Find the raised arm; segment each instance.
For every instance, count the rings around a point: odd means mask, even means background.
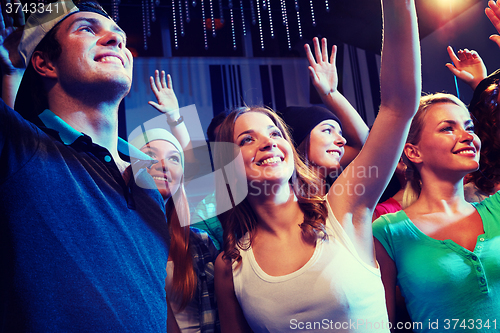
[[[372,214],[377,202],[392,176],[402,151],[412,118],[418,107],[421,91],[420,51],[416,13],[414,0],[382,0],[382,8],[384,21],[381,73],[381,103],[380,110],[364,146],[359,154],[337,179],[328,193],[328,199],[333,212],[352,240],[360,256],[367,262],[375,266],[371,225]]]
[[[306,43],[304,46],[310,66],[308,68],[313,84],[321,97],[323,102],[329,110],[333,112],[342,122],[343,134],[347,141],[345,148],[345,152],[340,162],[342,167],[346,167],[357,155],[365,142],[369,132],[368,127],[358,113],[349,102],[338,90],[338,76],[336,66],[336,59],[337,47],[333,45],[331,56],[328,57],[327,39],[322,37],[321,44],[316,36],[313,41],[316,57],[313,56],[310,46]]]
[[[0,65],[2,73],[2,98],[6,104],[12,108],[14,107],[15,98],[21,82],[21,80],[25,70],[25,66],[18,52],[18,47],[22,34],[22,28],[24,25],[24,15],[22,10],[12,12],[11,17],[2,9],[2,15],[0,15]],[[20,3],[19,0],[15,0],[14,3]]]
[[[166,115],[172,133],[180,143],[184,151],[186,162],[194,162],[194,155],[192,152],[192,146],[190,136],[184,121],[179,121],[181,117],[178,101],[173,89],[172,80],[170,75],[165,75],[165,71],[161,71],[161,76],[159,71],[156,69],[154,77],[150,77],[151,88],[158,102],[150,101],[147,103]]]
[[[487,77],[487,69],[482,59],[476,51],[467,49],[458,51],[456,55],[451,46],[448,46],[447,50],[452,63],[447,63],[446,65],[451,72],[460,79],[466,83],[474,90],[483,79]]]
[[[500,7],[498,6],[496,1],[489,0],[488,5],[489,6],[485,9],[485,13],[498,32],[500,33]],[[489,39],[493,41],[500,47],[500,36],[496,34],[494,34],[489,37]]]

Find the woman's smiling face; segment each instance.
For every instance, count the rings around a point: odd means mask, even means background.
[[[468,111],[464,108],[451,103],[438,103],[431,106],[425,117],[425,123],[422,129],[420,141],[415,145],[420,153],[419,160],[422,164],[422,168],[429,168],[436,171],[441,170],[446,173],[457,171],[465,174],[477,170],[479,166],[479,154],[481,143],[474,131],[474,126]]]
[[[340,167],[340,161],[344,153],[344,148],[346,141],[342,134],[341,128],[339,123],[332,119],[328,119],[321,122],[310,132],[307,158],[315,167],[319,167],[320,170],[324,170],[322,174],[326,175],[333,171],[337,171]]]
[[[281,131],[266,114],[256,111],[251,111],[243,114],[236,119],[234,126],[234,143],[240,147],[246,171],[247,181],[267,182],[278,183],[288,182],[292,175],[294,170],[294,163],[292,147],[290,143],[285,139]]]
[[[153,140],[140,149],[144,153],[159,161],[155,164],[147,171],[153,178],[164,200],[166,200],[176,193],[179,188],[182,181],[183,172],[180,153],[172,143],[164,140]]]

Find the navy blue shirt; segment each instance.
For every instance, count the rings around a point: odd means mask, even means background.
[[[36,121],[38,126],[24,119],[0,100],[0,332],[166,332],[166,304],[164,286],[168,253],[168,234],[163,201],[158,191],[147,188],[155,188],[153,180],[143,168],[134,167],[135,174],[126,185],[108,150],[93,143],[90,137],[76,131],[49,110],[44,111]],[[146,167],[154,162],[121,139],[118,148],[120,153],[135,157],[131,162]]]

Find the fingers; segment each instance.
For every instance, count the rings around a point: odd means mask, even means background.
[[[306,52],[306,56],[308,60],[310,65],[313,66],[317,64],[311,50],[310,46],[307,43],[306,45],[305,43],[304,48]]]
[[[487,16],[498,31],[500,32],[500,7],[495,3],[497,2],[489,0],[488,5],[489,7],[485,9],[485,12]]]
[[[152,106],[156,109],[161,112],[163,112],[160,105],[157,103],[153,101],[148,101],[148,104]]]
[[[323,61],[323,59],[321,55],[321,52],[319,40],[317,37],[314,37],[313,39],[313,43],[315,51],[316,61],[319,63]]]
[[[493,35],[489,37],[489,39],[495,42],[499,47],[500,49],[500,36],[498,35]]]
[[[314,82],[318,82],[319,80],[319,79],[313,67],[310,66],[308,67],[309,73],[311,77]]]
[[[150,76],[150,80],[153,88],[153,86],[158,91],[164,89],[172,89],[172,80],[170,74],[166,75],[165,71],[163,70],[162,69],[161,74],[159,70],[155,70],[154,78]]]
[[[327,39],[322,37],[321,42],[321,46],[318,37],[313,37],[313,44],[315,55],[314,57],[310,47],[307,43],[304,46],[306,53],[307,58],[311,66],[317,64],[326,63],[330,63],[335,64],[336,58],[337,47],[335,46],[332,47],[332,53],[329,61],[328,52]]]
[[[445,65],[455,76],[459,76],[460,72],[453,64],[449,63],[445,64]]]
[[[447,49],[450,58],[455,66],[459,66],[461,61],[462,62],[471,61],[481,59],[478,53],[474,50],[462,49],[458,50],[456,54],[451,46],[448,46]]]
[[[161,84],[161,88],[163,89],[167,88],[166,78],[165,71],[162,70],[161,73],[160,80]]]
[[[463,50],[459,50],[459,59],[462,60],[473,60],[478,58],[479,56],[476,51],[472,50],[465,49]]]
[[[332,48],[332,53],[330,59],[330,63],[334,65],[336,65],[337,46],[335,45],[333,45]]]
[[[173,89],[172,79],[170,74],[168,74],[167,77],[167,88],[169,89]]]
[[[450,46],[448,46],[447,49],[449,56],[453,63],[455,64],[459,63],[460,60],[459,59],[455,53],[452,47]]]
[[[322,61],[324,62],[328,62],[328,55],[327,40],[326,38],[322,38],[321,43],[322,41]]]
[[[447,63],[446,66],[454,75],[468,84],[474,80],[474,76],[470,73],[464,70],[460,70],[456,68],[456,67],[449,63]]]
[[[155,83],[155,78],[152,77],[154,76],[150,76],[150,85],[152,90],[155,95],[159,92],[158,91],[157,87]]]
[[[155,83],[156,85],[158,90],[161,90],[162,86],[160,79],[160,74],[159,70],[155,70]]]

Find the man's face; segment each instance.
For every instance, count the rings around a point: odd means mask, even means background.
[[[66,89],[76,89],[85,90],[87,84],[96,88],[104,84],[115,84],[108,88],[122,90],[126,93],[131,89],[133,59],[131,53],[126,47],[126,35],[120,27],[113,21],[99,14],[91,12],[77,12],[62,21],[56,33],[56,38],[62,49],[61,55],[54,63],[60,84]],[[113,90],[107,90],[108,94]]]

